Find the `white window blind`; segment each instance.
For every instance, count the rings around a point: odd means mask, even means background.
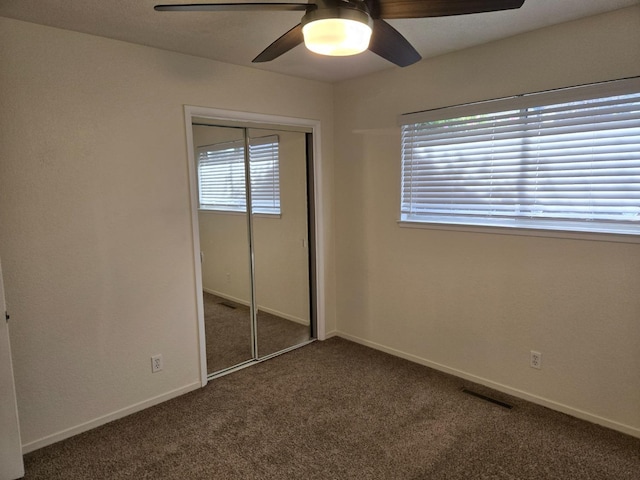
[[[212,210],[246,212],[246,190],[243,140],[201,147],[197,148],[198,164],[199,208]],[[279,155],[279,147],[278,136],[272,136],[249,139],[249,157],[253,213],[280,214]]]
[[[640,79],[626,80],[533,94],[406,115],[402,117],[402,168],[401,221],[446,223],[640,234]]]

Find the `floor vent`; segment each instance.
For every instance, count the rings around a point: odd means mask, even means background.
[[[493,403],[509,410],[514,406],[507,403],[473,391],[466,388],[462,388],[462,392],[476,397],[486,401]]]
[[[219,305],[221,305],[231,309],[235,309],[237,308],[236,305],[233,304],[228,302],[220,302]]]

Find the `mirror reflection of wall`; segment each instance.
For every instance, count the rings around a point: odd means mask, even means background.
[[[304,132],[246,129],[250,145],[251,219],[246,216],[244,178],[244,128],[193,125],[193,136],[199,175],[199,207],[198,216],[202,257],[202,270],[208,373],[212,373],[307,342],[311,337],[307,187],[306,140]],[[255,308],[256,323],[252,325],[253,315],[250,309],[253,304]],[[251,258],[250,238],[253,242],[253,278]]]

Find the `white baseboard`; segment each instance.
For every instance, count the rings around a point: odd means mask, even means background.
[[[413,362],[489,387],[493,389],[569,415],[599,425],[636,437],[640,438],[640,429],[635,427],[624,424],[563,404],[517,389],[456,369],[407,353],[339,331],[331,333],[340,337]]]
[[[259,310],[285,319],[305,326],[309,326],[310,322],[302,318],[298,317],[282,312],[272,309],[268,308],[258,305]]]
[[[325,333],[325,337],[319,340],[325,340],[335,336],[337,336],[339,335],[337,330],[332,330],[332,331]],[[347,338],[346,336],[343,338]],[[358,343],[360,343],[359,341]]]
[[[199,381],[132,405],[108,414],[70,428],[55,433],[42,438],[22,445],[22,452],[25,454],[55,443],[121,418],[161,403],[202,387]]]
[[[309,326],[309,321],[302,318],[298,317],[273,309],[259,305],[258,304],[258,309],[263,312],[271,314],[302,325]],[[203,288],[203,291],[220,297],[225,299],[248,307],[249,306],[249,302],[245,300],[239,299],[229,295],[206,288]]]
[[[203,287],[203,291],[210,294],[215,295],[222,298],[247,307],[251,304],[248,300],[242,299],[211,289]]]

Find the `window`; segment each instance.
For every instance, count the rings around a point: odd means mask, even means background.
[[[552,91],[409,114],[401,117],[402,141],[401,222],[421,222],[599,232],[640,234],[640,78]]]
[[[199,195],[199,209],[208,210],[246,212],[246,192],[244,154],[244,141],[235,141],[197,148]],[[279,159],[279,144],[277,135],[250,139],[249,146],[249,156],[251,187],[251,196],[254,213],[280,215]]]

